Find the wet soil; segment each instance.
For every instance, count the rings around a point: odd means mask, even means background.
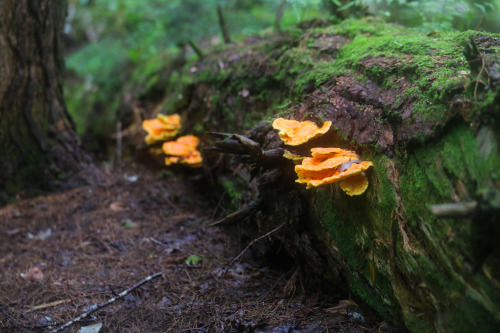
[[[326,293],[318,289],[304,288],[297,276],[298,269],[292,265],[280,265],[261,256],[254,256],[250,248],[237,262],[233,260],[248,243],[235,228],[208,226],[217,216],[219,197],[207,192],[203,180],[175,176],[159,177],[148,170],[138,168],[131,171],[109,173],[106,182],[61,193],[23,200],[0,209],[0,332],[14,332],[49,331],[54,328],[34,328],[29,325],[46,325],[56,322],[67,322],[88,310],[91,305],[103,303],[150,275],[162,271],[162,276],[146,283],[121,299],[97,311],[93,322],[76,323],[63,331],[72,332],[95,323],[102,323],[101,332],[373,332],[380,325],[363,321],[363,312],[354,301],[334,293]]]

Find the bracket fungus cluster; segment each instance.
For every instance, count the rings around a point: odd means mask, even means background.
[[[365,192],[368,186],[368,179],[364,172],[366,170],[374,164],[370,161],[361,161],[359,156],[353,151],[330,147],[325,148],[319,147],[311,149],[311,157],[302,157],[286,151],[283,157],[290,159],[296,162],[295,171],[298,177],[296,183],[305,183],[307,189],[333,183],[340,182],[340,188],[350,196],[359,195]],[[325,122],[321,128],[312,122],[308,121],[299,122],[294,120],[287,120],[282,118],[274,119],[273,128],[279,130],[279,135],[283,142],[287,145],[295,146],[303,144],[314,138],[326,133],[329,129],[331,125],[330,121]]]
[[[155,154],[159,154],[164,153],[168,155],[164,161],[167,166],[174,164],[181,164],[193,167],[200,167],[202,164],[202,158],[201,154],[196,148],[199,143],[199,139],[195,136],[189,135],[180,137],[175,141],[167,141],[174,138],[178,133],[181,127],[181,117],[177,114],[168,115],[158,114],[157,118],[144,120],[142,124],[143,129],[148,133],[144,140],[148,145],[152,145],[156,143],[163,142],[161,149],[153,147],[149,150]]]
[[[296,182],[308,184],[306,188],[316,187],[327,184],[339,182],[341,189],[349,195],[359,195],[365,192],[368,186],[368,180],[364,171],[374,164],[370,161],[361,161],[355,152],[338,148],[312,148],[311,153],[312,157],[308,157],[303,160],[301,165],[296,165],[295,170],[298,176]]]
[[[167,166],[178,163],[187,165],[193,167],[197,167],[201,166],[202,162],[201,154],[196,148],[199,143],[199,139],[196,136],[189,135],[180,137],[175,141],[164,142],[162,148],[164,153],[171,156],[165,158],[165,163]]]
[[[330,121],[326,121],[320,129],[314,122],[308,121],[304,121],[300,122],[295,120],[290,120],[282,118],[278,118],[273,121],[272,128],[279,130],[279,135],[282,140],[286,145],[295,146],[300,145],[308,141],[324,134],[330,129],[332,123]]]
[[[181,127],[181,117],[177,114],[173,114],[169,116],[168,115],[158,114],[157,118],[144,120],[142,124],[143,129],[149,134],[145,138],[145,142],[149,145],[158,142],[165,141],[171,139],[177,135]]]

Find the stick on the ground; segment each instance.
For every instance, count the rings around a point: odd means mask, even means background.
[[[286,222],[281,223],[279,226],[265,234],[253,240],[230,262],[223,275],[224,276],[232,265],[241,258],[246,251],[255,243],[262,239],[271,235],[281,229],[286,223]]]
[[[56,326],[62,325],[65,323],[63,322],[57,322],[35,325],[37,324],[25,324],[16,319],[13,315],[9,313],[6,306],[0,302],[0,313],[4,315],[7,319],[15,325],[15,326],[33,330],[40,330],[46,328],[50,328]],[[81,320],[80,323],[85,322],[90,322],[95,321],[96,318],[94,316],[90,316],[92,317],[85,320]]]
[[[53,330],[48,333],[54,333],[59,332],[68,327],[78,322],[95,312],[107,306],[124,297],[134,290],[146,283],[154,279],[159,277],[164,273],[159,272],[154,274],[142,280],[135,285],[129,288],[122,292],[118,295],[103,303],[96,305],[92,306],[92,308],[88,311],[76,318]]]

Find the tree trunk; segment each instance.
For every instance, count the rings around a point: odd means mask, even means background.
[[[0,5],[0,73],[0,156],[0,204],[16,193],[37,187],[43,191],[53,188],[61,181],[66,179],[86,163],[90,162],[89,158],[82,150],[64,102],[61,81],[62,72],[64,65],[61,33],[64,25],[66,2],[62,0],[55,1],[43,0],[1,0]]]
[[[231,43],[230,33],[229,32],[224,16],[222,9],[222,8],[219,4],[217,7],[217,14],[219,23],[219,27],[220,27],[224,42],[227,44]]]
[[[401,323],[414,332],[464,332],[471,331],[492,332],[500,330],[500,212],[500,163],[499,148],[500,80],[497,37],[478,32],[451,33],[426,36],[380,22],[348,20],[337,26],[319,27],[277,39],[265,46],[260,43],[242,55],[235,46],[234,53],[212,54],[199,64],[199,80],[186,89],[184,104],[179,106],[189,118],[202,120],[206,130],[221,132],[245,133],[262,119],[268,120],[251,131],[248,137],[259,144],[264,151],[271,151],[280,146],[303,156],[309,155],[311,147],[337,147],[354,150],[365,160],[373,161],[374,167],[368,170],[369,186],[364,195],[349,197],[335,183],[306,191],[303,184],[296,184],[293,163],[269,158],[239,136],[228,136],[215,146],[216,150],[248,155],[259,168],[248,171],[241,167],[241,158],[236,169],[223,174],[220,182],[234,202],[245,197],[242,212],[261,211],[267,218],[265,224],[260,217],[256,223],[270,230],[286,220],[288,232],[280,237],[297,260],[311,267],[308,271],[333,281],[344,280],[355,294],[393,323]],[[320,138],[298,147],[284,147],[269,121],[275,113],[295,120],[333,121],[332,130]],[[220,160],[207,153],[206,162],[221,165]],[[250,179],[257,179],[258,186],[250,185],[245,195],[241,195]],[[455,205],[437,207],[433,205],[455,203]],[[450,208],[457,213],[450,218]],[[259,206],[244,210],[257,202]],[[443,208],[449,217],[442,217]],[[236,213],[230,216],[250,216]]]
[[[285,9],[287,2],[286,0],[281,0],[281,1],[278,5],[276,11],[274,23],[274,28],[276,31],[280,31],[281,29],[281,23]]]

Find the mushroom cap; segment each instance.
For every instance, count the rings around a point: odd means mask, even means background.
[[[339,172],[338,167],[334,168],[323,169],[315,170],[311,170],[299,169],[300,172],[297,172],[297,168],[299,165],[295,167],[297,173],[299,177],[295,182],[302,183],[306,183],[308,188],[315,187],[323,185],[337,182],[345,180],[353,176],[361,173],[374,164],[370,161],[365,161],[358,163],[352,163],[349,168],[342,172]],[[344,162],[337,165],[340,166]]]
[[[175,114],[169,115],[158,114],[157,117],[157,119],[161,121],[166,127],[170,126],[170,128],[180,128],[181,126],[181,118],[179,114]]]
[[[200,152],[196,148],[199,142],[198,138],[194,136],[189,135],[180,137],[175,141],[165,142],[162,147],[164,152],[168,155],[173,155],[165,158],[165,163],[168,167],[168,165],[180,163],[193,167],[198,167],[202,165],[202,157]]]
[[[306,157],[299,155],[295,154],[287,150],[284,150],[284,152],[282,156],[287,159],[289,159],[295,161],[301,161]]]
[[[300,122],[295,120],[290,120],[282,118],[278,118],[273,121],[272,128],[279,130],[279,135],[283,142],[287,145],[296,146],[304,143],[312,139],[324,134],[329,130],[331,125],[331,121],[326,121],[320,129],[314,122],[308,121],[304,121]]]
[[[186,135],[188,136],[182,136],[180,137],[176,140],[177,142],[191,147],[196,148],[199,143],[199,138],[195,136],[191,135]]]
[[[145,140],[148,145],[159,141],[164,141],[170,139],[176,135],[181,127],[180,122],[180,117],[177,113],[170,116],[167,116],[162,114],[158,114],[157,118],[144,120],[142,124],[143,129],[149,133],[145,138]]]
[[[329,169],[336,168],[340,166],[344,163],[351,161],[358,160],[358,155],[353,152],[351,152],[344,155],[339,155],[332,157],[326,157],[320,158],[308,157],[304,158],[301,165],[296,165],[295,170],[297,173],[305,171],[317,171]]]
[[[181,158],[182,157],[176,156],[165,157],[165,162],[166,166],[179,163],[179,162]]]
[[[190,155],[184,156],[171,156],[166,158],[164,163],[168,166],[174,164],[184,164],[191,167],[201,167],[202,165],[202,157],[200,152],[196,150],[192,151]]]
[[[185,156],[189,155],[192,151],[196,150],[196,146],[198,145],[199,141],[197,137],[188,135],[190,136],[184,136],[180,137],[175,141],[171,141],[163,143],[162,147],[165,154],[169,155],[178,156]]]
[[[192,153],[187,156],[182,158],[180,162],[180,163],[188,165],[192,167],[200,167],[202,164],[202,157],[200,152],[196,150],[195,149]]]
[[[364,172],[362,172],[340,182],[340,187],[348,196],[360,195],[364,193],[368,187],[368,179]]]
[[[340,148],[330,147],[326,148],[320,147],[316,147],[318,148],[311,148],[311,156],[315,158],[327,158],[346,155],[357,155],[354,151],[346,150]]]
[[[193,149],[191,146],[180,143],[176,141],[171,141],[163,143],[162,148],[165,154],[175,156],[185,156],[189,154]]]

